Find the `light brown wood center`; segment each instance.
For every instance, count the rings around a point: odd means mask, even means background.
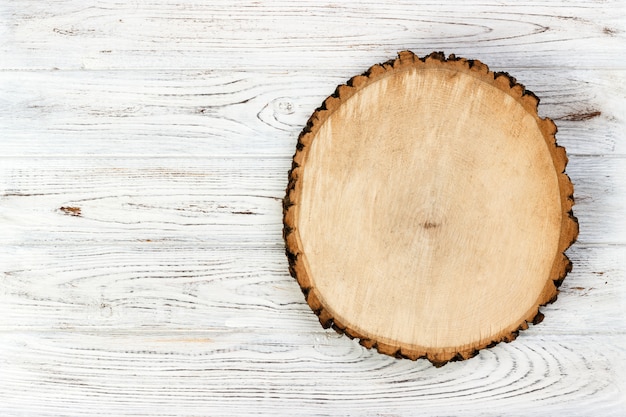
[[[553,270],[556,263],[564,269],[561,239],[566,210],[559,175],[542,121],[515,95],[495,85],[483,72],[461,71],[458,65],[439,63],[400,66],[390,69],[351,91],[335,108],[327,110],[302,155],[295,160],[299,163],[291,225],[302,277],[297,277],[310,296],[309,304],[347,333],[375,344],[386,353],[425,356],[434,361],[447,361],[455,355],[465,357],[491,342],[505,339],[537,314],[537,307],[555,294]]]

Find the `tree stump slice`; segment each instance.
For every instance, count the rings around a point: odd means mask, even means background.
[[[537,115],[538,98],[505,73],[493,73],[481,62],[433,53],[421,59],[407,50],[394,60],[373,67],[342,85],[315,111],[299,137],[284,204],[284,233],[291,274],[296,278],[310,306],[324,327],[332,327],[385,354],[414,359],[426,358],[436,365],[473,356],[482,348],[514,339],[519,331],[540,320],[539,307],[556,299],[558,286],[572,266],[563,252],[575,241],[579,228],[572,211],[574,187],[565,173],[566,151],[555,143],[556,124]]]

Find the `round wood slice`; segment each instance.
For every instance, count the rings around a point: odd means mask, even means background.
[[[572,214],[573,186],[565,173],[566,151],[555,144],[556,125],[537,115],[538,98],[505,73],[491,73],[483,63],[434,53],[422,59],[409,52],[401,52],[398,59],[373,67],[341,86],[315,111],[299,138],[284,204],[284,232],[291,273],[297,278],[308,303],[325,327],[331,326],[386,354],[414,359],[425,357],[436,365],[473,356],[480,349],[502,341],[510,341],[531,322],[540,322],[539,306],[555,300],[558,285],[571,267],[564,252],[577,237],[578,225]]]

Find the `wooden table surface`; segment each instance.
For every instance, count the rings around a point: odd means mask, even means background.
[[[11,0],[0,4],[0,416],[332,416],[553,416],[626,416],[626,12],[623,0],[373,2],[142,0],[124,2]],[[338,84],[406,48],[422,55],[437,50],[483,61],[493,70],[507,71],[541,98],[540,115],[553,118],[559,127],[558,140],[568,151],[581,230],[578,242],[567,252],[575,266],[563,285],[557,302],[542,309],[546,320],[522,333],[516,341],[485,350],[473,359],[436,368],[426,361],[397,360],[363,348],[356,341],[321,328],[287,269],[282,238],[281,203],[298,134],[310,114]]]

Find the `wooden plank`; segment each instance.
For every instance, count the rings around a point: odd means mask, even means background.
[[[0,160],[0,178],[4,178],[0,192],[2,214],[5,221],[0,242],[8,245],[39,244],[75,245],[97,243],[120,244],[141,241],[173,241],[200,244],[231,245],[282,245],[282,200],[287,183],[287,170],[292,162],[287,158],[158,158],[142,159],[90,158],[32,159],[10,158]],[[586,244],[626,244],[626,219],[622,214],[626,192],[626,165],[624,157],[571,156],[567,171],[575,186],[576,203],[574,211],[580,222],[579,242]],[[81,213],[73,212],[71,208],[79,208]]]
[[[495,416],[507,409],[507,415],[524,416],[537,414],[585,416],[592,410],[603,416],[620,417],[625,410],[623,371],[626,356],[624,335],[579,337],[522,336],[513,344],[502,344],[484,351],[471,361],[451,363],[442,368],[434,368],[424,361],[414,362],[387,357],[368,351],[344,337],[296,332],[288,328],[285,332],[258,333],[224,332],[114,334],[51,332],[16,332],[4,335],[0,350],[3,372],[0,382],[0,410],[4,416],[24,415],[24,409],[37,416],[155,416],[257,415],[324,416],[365,415],[374,416],[426,415]]]
[[[0,72],[0,132],[3,156],[100,156],[133,157],[137,155],[176,156],[293,155],[295,139],[312,113],[337,86],[368,67],[364,66],[349,70],[270,72],[239,71],[116,71]],[[511,74],[542,99],[539,109],[541,117],[552,117],[559,127],[558,140],[572,154],[626,154],[626,135],[622,127],[626,117],[626,70],[533,69],[512,70]]]
[[[310,311],[296,282],[288,275],[286,258],[282,247],[252,248],[219,248],[203,245],[183,245],[169,242],[138,242],[121,245],[75,245],[15,246],[2,256],[0,278],[0,332],[64,330],[83,332],[115,332],[160,331],[181,332],[203,330],[270,332],[291,329],[295,332],[322,332],[314,314]],[[626,323],[622,320],[626,289],[626,267],[621,261],[626,255],[626,246],[588,246],[574,245],[568,252],[574,266],[561,287],[561,294],[556,302],[541,309],[546,318],[539,326],[531,326],[530,335],[573,335],[622,334],[626,332]]]
[[[568,2],[529,1],[506,3],[490,0],[477,4],[458,0],[450,2],[405,2],[395,3],[355,0],[325,5],[312,0],[294,2],[286,1],[257,2],[246,0],[230,2],[199,2],[191,0],[110,3],[105,5],[79,0],[65,1],[50,7],[33,0],[5,2],[0,9],[2,69],[80,69],[193,68],[232,69],[263,68],[267,69],[348,68],[362,67],[392,58],[398,50],[411,49],[421,55],[436,50],[443,50],[504,68],[537,66],[559,68],[624,67],[624,7],[620,0],[588,0],[574,3]]]
[[[92,159],[87,160],[73,159],[58,160],[14,159],[5,160],[0,164],[5,178],[2,207],[7,224],[0,242],[17,245],[28,242],[39,242],[47,244],[90,244],[95,242],[180,241],[221,245],[238,245],[281,244],[282,223],[281,210],[288,169],[291,163],[289,159],[212,159]]]

